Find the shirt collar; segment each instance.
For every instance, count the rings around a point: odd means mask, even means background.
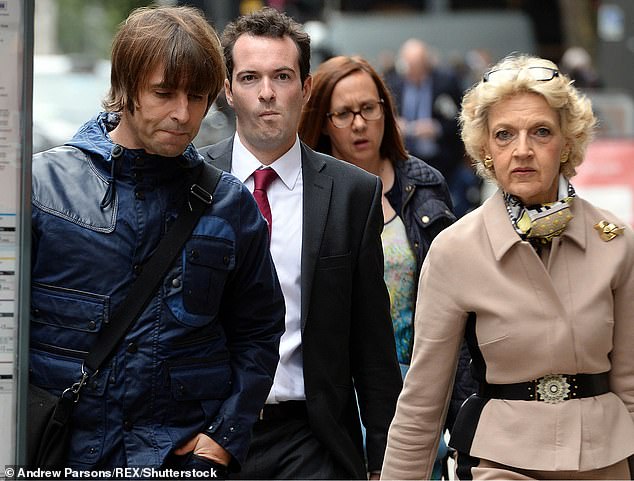
[[[301,170],[301,148],[298,135],[295,142],[289,150],[270,165],[290,191],[293,189],[299,177]],[[237,131],[234,138],[232,157],[234,160],[232,163],[232,172],[240,181],[245,182],[252,174],[256,169],[266,167],[243,145]],[[234,161],[239,158],[238,162]]]

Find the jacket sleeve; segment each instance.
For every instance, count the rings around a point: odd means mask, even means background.
[[[232,370],[232,392],[222,406],[216,419],[206,432],[233,456],[231,470],[237,470],[235,463],[240,464],[244,461],[250,441],[250,432],[271,388],[279,357],[279,340],[284,331],[285,305],[279,282],[269,250],[268,230],[251,194],[243,186],[240,209],[240,230],[237,234],[239,241],[237,248],[236,269],[225,285],[220,313]]]
[[[418,291],[415,321],[415,332],[412,360],[389,432],[387,447],[381,477],[383,479],[430,479],[449,402],[467,315],[456,296],[455,263],[459,262],[442,232],[432,246],[423,265]]]
[[[628,243],[625,256],[619,267],[620,272],[616,279],[616,284],[612,290],[614,298],[614,322],[613,349],[610,355],[611,368],[610,375],[610,388],[624,403],[634,422],[634,356],[632,356],[632,348],[634,344],[634,233],[627,227],[623,240]]]
[[[351,350],[353,376],[363,423],[366,428],[366,445],[368,468],[369,472],[381,470],[387,439],[387,434],[402,384],[401,376],[397,358],[390,312],[390,301],[383,275],[384,267],[382,245],[380,236],[383,224],[381,201],[381,184],[377,177],[374,194],[364,230],[359,256],[353,274],[353,282]]]

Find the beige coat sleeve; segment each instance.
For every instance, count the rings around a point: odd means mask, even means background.
[[[610,379],[611,390],[622,400],[634,421],[634,233],[628,228],[625,232],[625,239],[628,244],[625,261],[621,263],[621,270],[615,279],[612,288],[614,299],[614,326],[613,349],[610,355],[611,366]]]
[[[404,388],[399,398],[395,415],[390,428],[381,479],[429,479],[432,470],[452,388],[457,361],[467,315],[457,303],[455,279],[447,272],[456,272],[447,264],[451,263],[451,251],[445,248],[443,243],[438,237],[429,252],[422,268],[417,301],[415,323],[415,333],[412,362],[404,383]]]

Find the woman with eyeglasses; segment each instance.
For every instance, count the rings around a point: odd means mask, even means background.
[[[460,409],[449,444],[457,450],[457,479],[632,479],[628,459],[634,452],[634,233],[610,212],[597,208],[576,194],[570,180],[582,162],[596,124],[590,102],[551,61],[521,54],[503,59],[464,95],[460,117],[463,141],[481,176],[496,182],[500,189],[480,207],[441,233],[429,250],[420,280],[412,362],[389,433],[382,477],[389,479],[425,479],[429,476],[451,385],[451,372],[431,367],[434,360],[447,367],[457,356],[461,338],[466,335],[473,361],[471,370],[480,383],[478,394],[470,397]]]
[[[384,228],[382,236],[386,284],[390,294],[392,315],[398,358],[404,375],[410,364],[413,335],[413,320],[419,272],[430,245],[437,234],[455,221],[447,185],[441,174],[421,160],[408,154],[398,129],[391,96],[381,77],[367,61],[359,57],[337,56],[321,64],[314,74],[311,98],[304,108],[299,127],[299,136],[310,147],[351,163],[380,177],[383,184],[383,202]],[[460,405],[476,388],[468,370],[469,358],[466,345],[458,374],[448,428]]]

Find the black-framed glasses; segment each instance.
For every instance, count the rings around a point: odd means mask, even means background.
[[[494,83],[508,81],[516,79],[520,74],[520,72],[525,73],[530,79],[538,81],[549,81],[559,76],[559,71],[556,69],[548,67],[536,66],[531,67],[513,68],[505,68],[490,70],[483,75],[483,82],[490,82]]]
[[[383,108],[384,100],[380,98],[378,101],[366,103],[362,106],[360,110],[355,111],[349,110],[345,110],[337,112],[330,112],[325,114],[336,128],[345,128],[352,125],[357,115],[360,115],[365,121],[373,121],[381,119],[383,115]]]

